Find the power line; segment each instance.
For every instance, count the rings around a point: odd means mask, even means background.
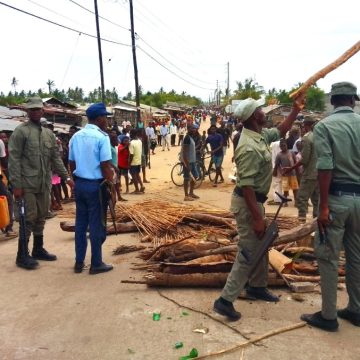
[[[196,78],[197,77],[194,77],[177,66],[172,62],[166,58],[164,56],[141,37],[137,34],[136,34],[143,42],[157,54],[175,68],[184,74],[193,79],[202,83],[207,84],[212,84],[213,82],[204,81]],[[92,14],[94,14],[95,13],[91,10],[73,0],[68,0],[72,3],[78,6],[84,10]],[[98,17],[114,25],[124,29],[129,30],[118,24],[113,22],[106,18],[101,16]],[[125,7],[125,5],[121,3],[122,6]],[[166,25],[163,21],[162,23],[166,26]],[[141,13],[142,16],[146,16],[144,15]]]
[[[210,88],[206,88],[196,84],[184,78],[173,71],[163,64],[159,62],[159,61],[146,51],[140,47],[138,46],[136,47],[158,64],[169,72],[180,79],[192,85],[192,86],[206,90],[214,90]]]
[[[137,34],[136,34],[143,42],[157,54],[168,63],[181,72],[191,78],[202,83],[207,84],[212,84],[212,82],[205,81],[198,79],[194,77],[177,66],[172,62],[166,58],[158,51],[147,42],[147,41]],[[73,0],[68,0],[72,3],[73,3],[81,8],[86,11],[93,14],[95,13],[91,10],[85,7]],[[124,29],[129,30],[118,24],[111,21],[104,17],[100,16],[98,17],[114,25]],[[124,7],[126,5],[120,4]]]
[[[141,40],[150,48],[157,54],[171,65],[178,70],[189,77],[195,80],[205,84],[212,84],[212,82],[204,81],[200,79],[196,78],[184,71],[162,55],[162,54],[153,47],[141,37],[139,35],[139,39]]]
[[[125,30],[129,31],[131,30],[127,28],[108,19],[99,15],[99,19],[100,18],[105,21],[120,28]],[[88,9],[82,5],[73,0],[68,0],[72,3],[76,5],[86,11],[92,14],[95,14],[92,10]],[[30,1],[32,0],[28,0]]]
[[[77,24],[81,24],[80,23],[74,20],[51,9],[32,0],[26,0],[29,2],[39,7],[48,11],[61,17]]]
[[[63,86],[63,84],[67,75],[69,69],[73,59],[75,52],[77,48],[78,43],[81,35],[81,33],[79,33],[74,47],[73,51],[71,55],[67,66],[61,83],[61,89]]]
[[[86,36],[97,39],[97,37],[94,35],[81,31],[75,29],[58,23],[48,19],[39,16],[21,9],[15,7],[10,5],[3,2],[0,2],[0,4],[17,11],[36,18],[49,23],[68,30],[78,33],[80,33]],[[107,39],[101,38],[101,40],[107,42],[119,45],[124,46],[130,47],[131,45]]]

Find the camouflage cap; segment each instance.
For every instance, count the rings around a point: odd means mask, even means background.
[[[27,100],[25,105],[27,109],[39,108],[43,108],[44,106],[41,98],[39,97],[32,97]]]
[[[354,96],[357,101],[359,101],[360,99],[358,95],[357,94],[357,89],[355,85],[349,82],[340,82],[332,85],[331,92],[331,96],[336,95],[345,95]]]

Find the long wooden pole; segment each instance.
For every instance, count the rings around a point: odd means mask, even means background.
[[[316,73],[307,80],[305,82],[300,88],[290,94],[290,98],[296,98],[300,95],[306,92],[306,90],[316,83],[319,79],[323,78],[332,71],[334,70],[344,63],[357,53],[360,49],[360,41],[355,44],[338,58],[330,64],[325,67]]]

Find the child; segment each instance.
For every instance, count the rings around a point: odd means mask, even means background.
[[[281,151],[276,157],[275,162],[275,166],[273,172],[273,176],[277,176],[276,175],[279,168],[282,175],[282,187],[285,198],[289,196],[289,192],[290,188],[293,191],[295,203],[296,205],[296,200],[298,188],[299,188],[295,170],[288,172],[286,170],[294,165],[296,161],[294,153],[290,152],[288,149],[287,144],[285,139],[280,139],[280,147]]]
[[[118,147],[118,158],[119,178],[119,182],[121,187],[121,176],[124,176],[125,180],[126,188],[126,193],[129,193],[129,178],[128,174],[129,170],[129,137],[125,136],[123,136],[121,140],[121,142]]]

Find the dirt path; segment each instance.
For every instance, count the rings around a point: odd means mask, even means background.
[[[131,269],[133,263],[138,261],[135,253],[115,257],[110,254],[118,244],[138,244],[138,235],[110,236],[103,247],[104,261],[114,263],[115,269],[110,273],[92,276],[87,273],[75,274],[71,270],[74,262],[74,247],[73,234],[62,232],[59,227],[61,219],[57,217],[47,222],[45,234],[47,248],[57,254],[59,259],[53,263],[42,262],[38,270],[30,272],[19,269],[15,266],[16,240],[0,241],[0,356],[0,360],[61,359],[67,360],[108,359],[156,359],[161,360],[176,359],[190,352],[193,346],[202,354],[222,349],[245,340],[241,335],[201,314],[183,309],[160,296],[158,292],[143,285],[120,284],[122,279],[140,279],[141,273]],[[263,341],[261,345],[246,348],[242,359],[288,359],[296,360],[319,359],[359,359],[360,346],[358,340],[358,329],[342,321],[339,333],[326,333],[307,327]],[[286,289],[278,289],[274,292],[282,296],[280,303],[276,304],[238,300],[235,305],[243,314],[241,322],[229,324],[239,330],[246,337],[254,337],[274,329],[298,322],[300,313],[318,311],[320,303],[320,294],[307,294],[303,303],[292,301]],[[152,165],[145,197],[163,197],[182,202],[183,194],[181,188],[176,188],[170,182],[170,169],[177,159],[178,148],[172,148],[170,152],[157,149],[157,154],[151,158]],[[219,294],[219,290],[187,289],[162,289],[164,294],[182,304],[211,313],[213,301]],[[232,185],[226,184],[215,189],[205,183],[198,191],[201,203],[228,208]],[[228,153],[224,167],[226,178],[231,167],[231,154]],[[339,291],[339,305],[344,306],[346,302],[346,291]],[[238,351],[220,359],[240,359],[242,353]],[[210,329],[207,334],[193,333],[193,328],[204,327]],[[152,321],[152,312],[161,311],[161,321]],[[130,202],[141,201],[141,197],[128,195]],[[180,341],[184,343],[184,348],[176,350],[173,346]],[[294,209],[290,206],[285,212],[294,213]]]

